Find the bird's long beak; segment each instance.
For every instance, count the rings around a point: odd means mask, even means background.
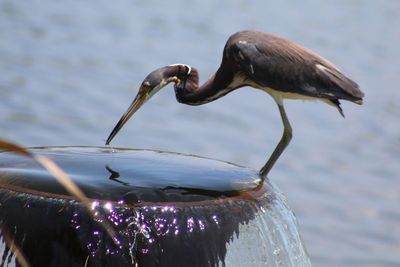
[[[147,100],[149,98],[147,94],[148,89],[147,91],[143,86],[140,88],[138,93],[131,104],[127,110],[120,119],[110,134],[106,142],[107,146],[124,125],[130,118]]]
[[[107,146],[115,136],[124,125],[130,118],[143,104],[164,87],[169,83],[173,82],[176,84],[180,84],[181,80],[177,77],[177,73],[181,72],[184,74],[183,70],[186,70],[187,73],[190,73],[191,67],[184,64],[176,64],[167,66],[157,69],[149,74],[145,79],[142,84],[138,92],[138,93],[126,112],[123,115],[117,124],[114,128],[106,141]]]

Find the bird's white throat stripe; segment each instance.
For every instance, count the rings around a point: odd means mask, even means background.
[[[217,93],[206,98],[200,103],[198,102],[195,104],[203,104],[211,102],[227,94],[236,88],[240,87],[244,84],[246,79],[244,77],[242,74],[236,74],[234,77],[233,81],[225,88],[218,90],[218,92]]]
[[[188,76],[190,74],[192,69],[191,66],[187,65],[188,64],[178,63],[174,63],[176,64],[172,64],[168,66],[184,66],[188,68],[188,74],[187,72]]]

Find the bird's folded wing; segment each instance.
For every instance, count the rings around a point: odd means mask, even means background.
[[[232,59],[238,64],[245,75],[261,86],[268,87],[280,91],[299,94],[313,97],[331,99],[344,99],[352,101],[358,100],[363,97],[363,93],[359,90],[358,85],[343,74],[333,64],[309,50],[290,42],[287,44],[282,41],[268,42],[260,44],[240,40],[233,44],[227,52]]]

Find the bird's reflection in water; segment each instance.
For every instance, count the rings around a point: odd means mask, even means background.
[[[109,179],[115,182],[119,183],[123,185],[129,186],[130,184],[126,182],[124,182],[120,180],[119,181],[120,176],[119,172],[115,171],[108,165],[107,166],[106,164],[105,169],[110,172],[110,176]]]

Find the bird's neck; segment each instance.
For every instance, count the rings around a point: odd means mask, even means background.
[[[193,81],[188,80],[186,86],[185,86],[176,90],[176,96],[178,101],[185,104],[192,105],[199,105],[211,102],[227,94],[240,86],[236,86],[235,77],[236,76],[234,72],[222,71],[220,69],[215,73],[205,82],[199,87],[198,79],[194,79]]]

